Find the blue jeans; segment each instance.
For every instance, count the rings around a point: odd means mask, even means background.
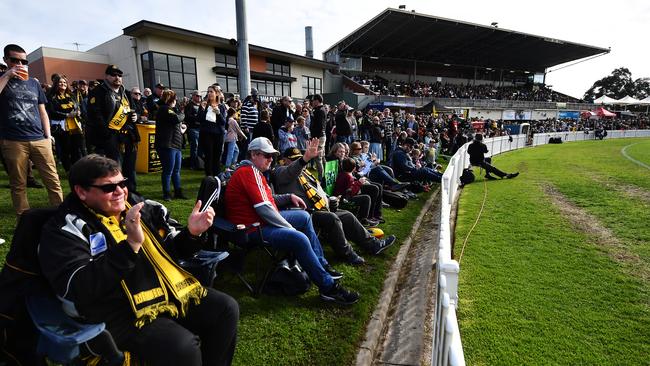
[[[236,163],[239,155],[239,149],[236,141],[232,141],[234,142],[227,142],[227,152],[225,164],[226,167],[230,167],[232,165]]]
[[[328,264],[324,256],[322,247],[314,230],[310,214],[303,210],[282,210],[279,214],[286,219],[295,229],[265,225],[261,230],[264,238],[275,249],[290,251],[294,254],[298,262],[305,270],[311,280],[318,286],[321,291],[329,290],[333,286],[334,281],[327,271],[322,267]]]
[[[181,187],[180,174],[182,155],[181,150],[172,148],[158,148],[157,150],[159,155],[162,167],[162,176],[161,174],[163,192],[170,192],[170,178],[171,178],[174,188],[179,190]]]
[[[339,142],[343,142],[348,144],[348,145],[352,143],[353,141],[353,137],[352,135],[348,135],[342,136],[337,135],[336,141]]]
[[[372,168],[368,174],[368,178],[373,182],[378,183],[384,185],[394,185],[399,182],[394,178],[387,172],[383,166],[379,165]]]
[[[187,130],[187,136],[190,146],[190,164],[193,169],[199,169],[198,161],[199,151],[198,153],[199,139],[199,128],[191,128]]]
[[[404,180],[410,181],[414,180],[419,181],[429,181],[436,182],[440,183],[442,178],[442,174],[431,168],[423,167],[424,168],[414,169],[410,173],[405,175],[406,179]]]

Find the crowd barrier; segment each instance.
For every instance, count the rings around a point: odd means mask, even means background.
[[[459,263],[452,258],[451,240],[453,236],[451,225],[451,209],[458,193],[459,179],[463,170],[469,166],[469,157],[467,153],[468,143],[461,147],[450,160],[449,164],[442,177],[441,190],[439,241],[438,257],[436,267],[436,275],[438,280],[437,291],[436,311],[433,321],[432,366],[442,365],[461,366],[465,365],[465,361],[456,312],[458,305],[458,283],[460,268]],[[493,156],[501,153],[527,147],[527,137],[522,135],[513,135],[486,139],[483,141],[489,149],[487,156]],[[535,134],[532,139],[532,146],[548,144],[550,137],[561,137],[563,141],[569,142],[574,141],[595,140],[594,132],[563,132]],[[650,130],[609,130],[606,138],[650,137]]]

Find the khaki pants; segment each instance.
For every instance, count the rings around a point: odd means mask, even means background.
[[[319,178],[320,179],[322,179],[324,170],[323,161],[325,157],[325,152],[326,136],[323,136],[319,138],[319,146],[318,148],[319,156],[315,158],[316,160],[316,167],[318,172]]]
[[[0,140],[0,146],[7,168],[9,175],[13,205],[18,216],[30,208],[26,192],[26,183],[29,161],[31,160],[38,170],[45,186],[48,192],[49,203],[54,206],[59,205],[63,199],[63,194],[60,183],[52,150],[52,146],[49,139],[34,141],[20,141]]]

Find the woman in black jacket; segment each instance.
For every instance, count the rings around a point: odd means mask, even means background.
[[[206,176],[214,176],[219,174],[221,170],[221,157],[223,152],[227,110],[225,104],[223,104],[223,93],[214,86],[209,86],[207,92],[207,100],[202,106],[199,112],[198,119],[200,122],[199,143],[200,149],[205,154],[204,164],[204,168]]]
[[[54,86],[48,98],[49,101],[47,110],[51,125],[52,134],[55,138],[57,148],[56,150],[58,157],[66,172],[69,171],[71,165],[85,155],[84,141],[82,127],[80,121],[80,108],[73,97],[66,78],[62,76],[54,80]]]
[[[183,139],[181,127],[181,122],[183,118],[182,113],[180,116],[173,111],[176,104],[176,93],[172,90],[164,90],[161,96],[162,105],[158,109],[156,117],[156,123],[155,146],[161,161],[162,169],[162,177],[163,199],[167,201],[171,201],[170,188],[170,177],[174,186],[174,198],[186,199],[182,192],[180,174],[182,156],[181,151]]]

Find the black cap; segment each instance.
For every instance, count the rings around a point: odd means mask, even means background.
[[[120,68],[116,65],[109,65],[106,69],[105,74],[108,75],[116,74],[123,75],[123,71],[119,69]]]
[[[82,79],[77,81],[78,85],[86,85],[89,83],[85,82],[87,81]]]
[[[478,133],[474,136],[474,140],[478,141],[482,141],[483,139],[483,135],[479,133]]]
[[[288,158],[286,159],[294,160],[304,156],[298,148],[293,147],[285,150],[282,155],[282,158]]]
[[[406,138],[403,144],[407,144],[411,146],[415,146],[417,143],[414,138],[409,137],[407,138]]]
[[[156,88],[163,90],[165,89],[165,86],[161,83],[159,83],[155,85],[155,89]]]

